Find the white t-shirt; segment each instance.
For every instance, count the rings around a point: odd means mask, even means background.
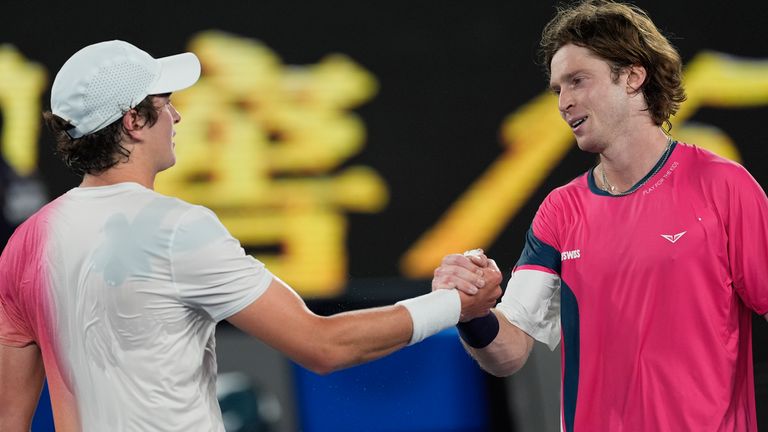
[[[37,342],[43,353],[55,416],[76,412],[83,431],[224,431],[215,392],[216,366],[214,334],[216,323],[242,310],[261,295],[273,279],[262,263],[247,255],[210,210],[156,193],[133,182],[108,186],[73,189],[35,214],[17,230],[0,258],[0,343],[18,347]]]

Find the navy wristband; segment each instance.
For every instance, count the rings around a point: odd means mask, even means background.
[[[495,314],[492,312],[485,316],[473,319],[467,322],[462,322],[457,324],[459,334],[466,344],[474,348],[483,348],[489,345],[496,337],[499,331],[499,323]]]

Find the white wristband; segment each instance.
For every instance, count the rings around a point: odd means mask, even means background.
[[[457,324],[459,320],[461,312],[461,301],[458,291],[453,289],[441,289],[421,296],[404,300],[396,303],[403,306],[407,309],[411,316],[413,324],[413,332],[409,345],[412,345],[447,328],[451,327]]]

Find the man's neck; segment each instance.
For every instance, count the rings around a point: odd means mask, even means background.
[[[614,187],[612,193],[618,193],[628,190],[648,174],[661,157],[668,145],[668,137],[657,127],[640,129],[636,134],[628,134],[613,143],[600,154],[600,163],[596,170],[598,181],[605,188]],[[607,179],[609,184],[604,184],[603,178]]]
[[[149,189],[154,189],[154,182],[155,176],[139,172],[131,164],[121,163],[99,174],[85,174],[79,187],[88,187],[107,186],[122,183],[132,182],[137,183]]]

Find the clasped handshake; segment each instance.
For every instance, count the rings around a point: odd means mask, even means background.
[[[480,317],[488,315],[502,294],[500,284],[502,280],[502,275],[494,260],[488,258],[481,249],[476,249],[460,254],[452,254],[444,257],[439,267],[435,270],[432,282],[432,291],[443,289],[455,289],[459,291],[461,302],[461,309],[460,322],[465,322]]]

